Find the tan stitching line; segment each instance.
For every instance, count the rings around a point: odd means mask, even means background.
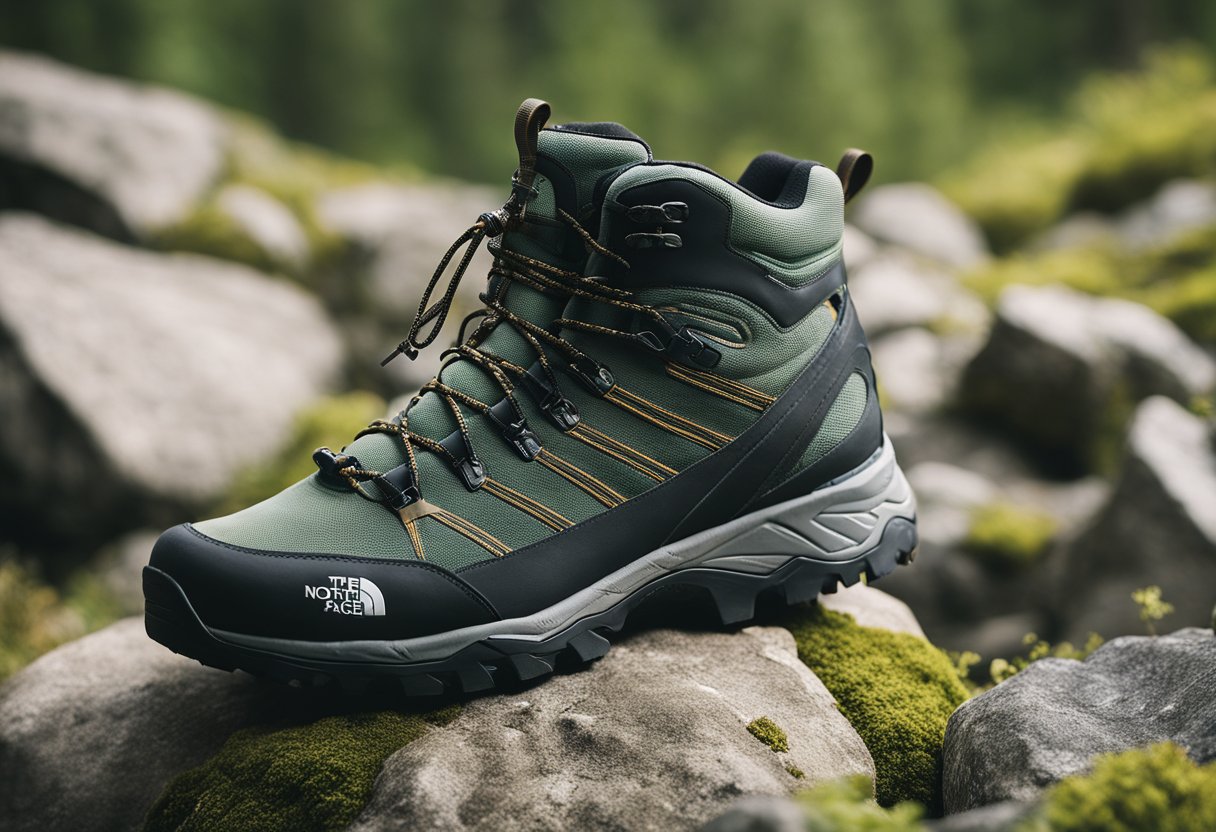
[[[425,553],[422,544],[421,539],[414,520],[409,520],[404,523],[408,535],[417,556],[420,560],[425,560]]]
[[[623,450],[653,465],[662,472],[671,475],[678,474],[677,470],[619,441],[584,422],[580,422],[574,430],[584,430],[588,433],[601,439],[607,443],[619,447]]]
[[[508,547],[495,537],[464,518],[446,511],[440,511],[430,516],[479,545],[497,557],[501,557],[509,551]]]
[[[574,524],[558,512],[495,480],[487,478],[483,487],[492,495],[525,512],[553,530],[561,530]]]
[[[706,436],[721,440],[723,444],[730,441],[732,437],[706,427],[662,407],[640,396],[622,388],[618,385],[606,394],[605,398],[615,395],[626,398],[641,407],[646,408],[669,418],[677,424],[690,430],[703,431]]]
[[[625,501],[624,497],[594,477],[545,449],[537,458],[538,462],[582,490],[607,507],[613,507]]]
[[[669,375],[713,394],[730,400],[755,410],[762,411],[774,402],[775,398],[738,382],[709,373],[692,370],[679,365],[668,363],[665,368]]]
[[[716,450],[731,439],[703,428],[695,423],[688,423],[690,427],[670,423],[655,414],[639,408],[616,396],[615,389],[606,394],[603,398],[649,422],[665,430],[683,437],[710,450]],[[713,437],[698,431],[702,430],[715,435]]]
[[[650,478],[660,482],[668,477],[662,470],[658,470],[649,463],[669,471],[666,467],[645,456],[580,423],[579,426],[569,431],[568,435],[599,451],[620,461]]]

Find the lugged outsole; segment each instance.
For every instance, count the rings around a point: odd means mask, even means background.
[[[760,595],[776,593],[787,605],[809,602],[822,593],[834,593],[838,587],[879,579],[915,558],[917,539],[915,522],[905,518],[890,519],[877,546],[851,560],[837,563],[798,557],[767,575],[695,567],[672,572],[636,590],[609,609],[578,620],[560,632],[540,640],[495,637],[476,642],[441,660],[406,664],[338,662],[288,656],[222,641],[205,627],[180,587],[167,573],[150,566],[143,569],[147,635],[174,652],[221,670],[241,670],[299,687],[339,685],[345,693],[360,694],[387,684],[408,696],[435,697],[452,694],[475,694],[542,678],[562,668],[582,666],[604,656],[611,647],[609,636],[622,630],[631,612],[655,592],[677,586],[706,589],[724,626],[752,620]]]

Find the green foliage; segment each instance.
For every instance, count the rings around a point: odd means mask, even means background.
[[[450,721],[458,710],[451,709],[428,716],[407,715],[389,711],[328,717],[308,725],[279,729],[256,727],[234,733],[216,755],[202,765],[175,777],[150,811],[145,827],[149,830],[231,830],[335,830],[347,827],[362,809],[386,757],[423,734],[433,725]]]
[[[1095,295],[1121,297],[1144,304],[1172,320],[1184,331],[1198,340],[1216,344],[1216,227],[1189,232],[1146,251],[1127,253],[1110,244],[1098,244],[1038,253],[1033,252],[1019,253],[996,261],[966,278],[968,285],[993,302],[1004,287],[1012,284],[1045,285],[1058,283]]]
[[[1025,656],[1017,656],[1010,659],[996,658],[990,663],[989,674],[993,684],[998,684],[1010,678],[1034,662],[1044,658],[1058,658],[1078,660],[1084,660],[1105,642],[1097,633],[1090,633],[1085,644],[1079,648],[1067,641],[1054,645],[1040,638],[1035,633],[1027,633],[1022,642],[1030,648]]]
[[[960,651],[951,651],[942,649],[941,652],[946,656],[959,680],[972,696],[976,695],[981,692],[984,688],[973,680],[972,675],[973,670],[982,660],[982,656],[976,652],[968,650]]]
[[[326,398],[306,409],[297,416],[291,438],[274,458],[244,471],[237,478],[221,508],[224,514],[237,511],[269,497],[316,471],[311,458],[313,450],[322,446],[340,448],[350,441],[367,423],[384,416],[387,404],[373,393],[357,391]]]
[[[877,775],[876,789],[879,803],[887,807],[908,799],[926,806],[931,813],[940,811],[941,754],[946,723],[951,713],[969,696],[947,657],[927,641],[913,635],[860,626],[850,616],[815,605],[790,611],[785,623],[796,639],[800,659],[811,668],[835,697],[842,712],[864,740],[875,762]]]
[[[901,803],[886,810],[874,802],[871,793],[871,783],[867,777],[859,775],[825,783],[801,793],[798,798],[806,814],[806,829],[816,832],[917,832],[926,828],[919,822],[923,812],[922,808],[914,803]]]
[[[1063,123],[1048,133],[1038,131],[996,143],[943,184],[948,194],[980,223],[996,250],[1007,250],[1060,219],[1066,212],[1082,209],[1114,211],[1147,197],[1172,178],[1216,175],[1216,74],[1209,56],[1197,48],[1151,52],[1141,72],[1096,76],[1085,83],[1073,97]]]
[[[747,729],[755,738],[768,747],[775,753],[789,752],[788,734],[768,717],[763,716],[753,720],[747,725]]]
[[[1163,743],[1144,749],[1136,749],[1098,757],[1090,774],[1069,777],[1050,789],[1035,817],[1020,828],[1020,832],[1140,832],[1147,829],[1156,832],[1208,832],[1216,828],[1216,764],[1197,766],[1180,747],[1171,743]]]
[[[122,608],[96,577],[85,570],[72,575],[61,589],[42,581],[35,568],[19,561],[9,553],[0,553],[0,680],[6,678],[44,653],[62,644],[105,626],[120,617]]]
[[[1163,599],[1161,587],[1155,585],[1137,589],[1132,593],[1131,598],[1139,609],[1139,617],[1150,635],[1156,635],[1156,624],[1175,611],[1174,606]]]
[[[1004,503],[995,503],[977,508],[972,515],[971,523],[964,545],[966,550],[982,564],[993,572],[1017,572],[1024,571],[1039,561],[1058,530],[1058,521],[1049,514]]]

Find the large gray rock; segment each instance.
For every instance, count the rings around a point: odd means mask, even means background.
[[[1176,626],[1208,623],[1216,596],[1216,452],[1207,423],[1167,398],[1154,397],[1140,404],[1130,424],[1122,472],[1110,498],[1088,529],[1069,547],[1064,560],[1056,606],[1066,635],[1081,640],[1092,630],[1107,637],[1144,630],[1130,594],[1140,587],[1157,584],[1176,611],[1168,620]]]
[[[881,241],[901,247],[933,259],[952,267],[965,268],[983,263],[989,255],[984,237],[978,226],[956,206],[931,186],[919,183],[905,183],[876,187],[866,194],[852,211],[851,221],[862,231]]]
[[[332,191],[318,199],[317,215],[324,227],[345,241],[362,284],[357,291],[365,295],[365,310],[347,326],[356,364],[376,367],[380,359],[404,337],[428,280],[448,247],[484,212],[501,204],[506,195],[496,189],[456,183],[409,185],[375,182]],[[477,295],[486,289],[486,278],[492,259],[484,243],[470,264],[458,292],[456,302],[437,344],[448,345],[455,337],[458,323],[467,313],[481,306]],[[386,369],[392,384],[384,385],[382,371],[367,383],[380,383],[385,392],[409,390],[430,379],[439,368],[439,348],[424,351],[419,361],[395,360]],[[435,299],[442,295],[444,285],[440,286]]]
[[[239,266],[196,256],[149,254],[28,215],[8,214],[0,219],[0,369],[0,447],[10,466],[0,485],[6,525],[28,537],[56,537],[95,542],[111,533],[146,523],[154,526],[218,497],[239,469],[275,451],[289,435],[295,411],[323,392],[334,378],[344,356],[339,338],[317,302],[296,287]]]
[[[1134,250],[1161,244],[1187,232],[1216,225],[1216,183],[1192,180],[1176,180],[1165,185],[1150,200],[1129,210],[1118,222],[1119,239],[1126,246]]]
[[[148,809],[170,779],[213,755],[232,731],[282,713],[288,691],[255,683],[250,677],[217,672],[169,652],[145,637],[141,618],[123,621],[44,656],[0,687],[0,817],[9,832],[73,829],[82,832],[139,828]]]
[[[945,739],[943,788],[946,811],[950,814],[999,801],[1033,801],[1042,789],[1067,776],[1087,770],[1094,756],[1170,740],[1180,745],[1200,764],[1216,758],[1216,701],[1211,694],[1216,681],[1216,639],[1211,630],[1187,629],[1162,637],[1123,637],[1107,643],[1084,661],[1044,658],[991,690],[963,704],[950,718]]]
[[[853,774],[874,775],[870,755],[818,679],[797,659],[792,635],[779,628],[750,628],[738,634],[656,631],[629,638],[586,672],[556,677],[525,693],[473,701],[454,722],[411,743],[386,761],[368,805],[352,829],[553,830],[596,828],[633,829],[688,829],[722,812],[734,798],[748,794],[782,795],[811,783]],[[748,722],[766,715],[789,734],[789,751],[778,755],[746,730]],[[786,769],[791,765],[803,770],[806,780],[795,779]]]
[[[3,50],[0,54],[0,207],[30,209],[122,239],[138,238],[179,221],[216,181],[223,169],[227,130],[221,118],[207,105],[178,93],[96,75],[38,56]]]
[[[1216,363],[1169,321],[1141,305],[1124,300],[1094,297],[1060,286],[1038,288],[1011,286],[1002,293],[989,340],[964,373],[963,389],[974,412],[1013,431],[1067,468],[1081,468],[1090,462],[1095,443],[1110,434],[1112,411],[1150,395],[1165,395],[1183,403],[1216,387]]]
[[[293,213],[281,202],[263,190],[248,185],[230,184],[221,189],[216,198],[216,208],[222,212],[274,263],[290,271],[297,271],[305,266],[310,254],[310,246],[306,233]]]
[[[942,269],[902,252],[885,252],[874,257],[850,274],[850,292],[867,333],[872,337],[907,327],[931,327],[954,332],[973,333],[986,331],[990,316],[982,301]]]

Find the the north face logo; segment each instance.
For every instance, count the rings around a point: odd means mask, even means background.
[[[382,616],[386,614],[384,597],[380,589],[369,579],[356,577],[328,576],[329,585],[305,586],[305,598],[324,601],[323,611],[338,614],[349,615]]]

